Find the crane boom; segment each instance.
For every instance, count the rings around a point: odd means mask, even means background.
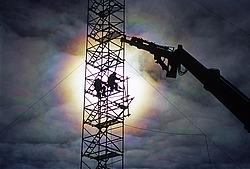
[[[246,130],[250,133],[250,99],[239,90],[222,76],[220,75],[220,71],[217,69],[208,69],[203,65],[184,49],[183,49],[182,45],[178,45],[178,49],[174,49],[174,47],[158,45],[152,42],[149,42],[140,38],[134,37],[133,36],[130,40],[125,37],[120,40],[130,45],[149,52],[154,55],[155,62],[159,64],[163,70],[167,72],[166,76],[172,78],[176,78],[178,72],[181,73],[181,66],[183,66],[195,76],[203,85],[206,90],[210,92],[226,107],[243,123]],[[166,60],[167,58],[167,64]]]

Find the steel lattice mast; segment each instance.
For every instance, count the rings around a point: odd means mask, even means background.
[[[85,63],[85,82],[83,120],[82,132],[81,163],[80,168],[99,169],[123,168],[124,164],[124,117],[129,116],[128,105],[133,100],[129,96],[127,90],[127,79],[124,73],[124,63],[125,59],[124,44],[120,42],[121,37],[124,37],[125,33],[125,0],[88,0],[87,34],[86,54]]]

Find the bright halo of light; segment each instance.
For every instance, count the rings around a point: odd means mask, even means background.
[[[64,64],[62,69],[59,74],[60,77],[67,77],[63,82],[62,86],[58,92],[58,96],[62,97],[63,104],[66,105],[67,109],[66,113],[63,115],[65,116],[73,121],[74,121],[76,129],[79,129],[79,126],[81,126],[82,118],[83,99],[84,89],[84,63],[83,65],[84,60],[82,56],[68,55],[64,61]]]
[[[140,60],[139,56],[140,51],[136,48],[128,46],[127,45],[126,56],[126,73],[129,78],[128,92],[134,99],[129,107],[131,116],[125,119],[125,123],[130,124],[135,124],[140,121],[147,112],[150,107],[150,103],[152,103],[152,96],[154,91],[151,85],[155,85],[155,81],[146,73],[140,72],[139,67]]]
[[[155,85],[155,81],[146,73],[139,70],[140,64],[139,66],[140,60],[139,59],[140,50],[129,46],[127,46],[125,60],[126,58],[125,67],[126,71],[126,75],[129,79],[128,80],[128,94],[135,99],[130,103],[129,109],[131,116],[125,118],[125,123],[133,125],[139,122],[147,113],[151,105],[152,101],[152,96],[154,91],[151,85]],[[68,55],[64,61],[64,65],[59,75],[62,77],[68,75],[70,72],[70,75],[64,83],[63,87],[59,91],[63,99],[64,104],[68,105],[69,108],[67,110],[68,112],[66,116],[71,119],[75,121],[77,126],[81,126],[83,104],[84,84],[84,56]]]

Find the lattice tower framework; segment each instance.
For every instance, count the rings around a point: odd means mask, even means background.
[[[81,160],[80,169],[100,169],[123,168],[124,164],[124,121],[125,117],[129,116],[129,112],[128,108],[133,98],[128,95],[128,79],[125,75],[125,70],[124,66],[125,58],[125,48],[124,43],[120,43],[120,39],[125,36],[125,0],[88,0],[87,29],[86,55],[85,60],[85,76],[83,114],[82,136],[81,155]]]

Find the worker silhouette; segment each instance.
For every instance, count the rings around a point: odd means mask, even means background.
[[[107,84],[101,80],[99,78],[95,80],[94,83],[94,87],[97,93],[97,97],[100,98],[101,98],[101,95],[106,96],[105,91],[106,93],[106,87],[103,85]]]
[[[119,87],[116,81],[117,80],[123,81],[122,80],[116,77],[116,73],[114,71],[108,78],[108,87],[110,87],[111,93],[114,89],[118,91],[119,91],[118,88]]]

